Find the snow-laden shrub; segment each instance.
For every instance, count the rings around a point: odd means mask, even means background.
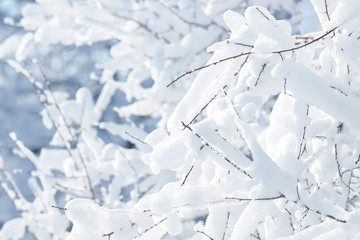
[[[158,192],[165,184],[176,180],[176,172],[165,170],[155,173],[141,159],[141,155],[148,152],[168,133],[161,131],[144,141],[147,132],[159,126],[164,127],[170,114],[191,83],[191,79],[179,82],[170,89],[165,86],[183,71],[204,64],[210,55],[205,51],[208,45],[225,38],[228,31],[222,17],[223,12],[229,8],[242,12],[251,2],[219,1],[196,1],[48,1],[40,0],[26,5],[22,10],[22,20],[6,18],[5,22],[17,28],[22,26],[26,32],[18,31],[3,42],[0,47],[0,57],[17,72],[20,80],[24,76],[31,81],[28,85],[20,84],[25,90],[3,89],[10,97],[20,91],[27,104],[33,104],[36,94],[44,108],[41,114],[45,126],[55,132],[51,142],[40,150],[32,149],[43,145],[43,133],[33,122],[33,118],[25,119],[29,124],[21,128],[4,126],[3,131],[17,131],[9,135],[18,148],[14,150],[15,158],[5,154],[0,166],[1,188],[1,219],[15,218],[6,222],[0,232],[0,239],[63,239],[72,228],[64,213],[63,206],[72,198],[87,198],[109,208],[133,209],[137,202],[146,195]],[[288,18],[292,16],[290,12],[297,6],[294,1],[283,3],[268,2],[267,6],[271,11]],[[134,211],[132,216],[138,216],[134,229],[151,227],[151,214],[145,216]],[[97,65],[89,79],[86,74],[93,60]],[[28,96],[28,87],[35,87],[34,96]],[[69,82],[69,86],[57,85],[64,79]],[[18,129],[26,129],[32,136]],[[62,57],[57,56],[59,51],[63,51]],[[12,123],[17,123],[20,119],[13,119]],[[27,159],[20,163],[15,159]],[[73,234],[79,228],[73,227]],[[74,215],[73,222],[79,221]],[[104,86],[99,91],[99,84]],[[79,85],[84,87],[76,90]]]
[[[358,128],[359,116],[355,107],[358,101],[358,23],[356,1],[312,1],[322,29],[299,36],[293,33],[306,29],[305,21],[290,19],[296,30],[285,20],[276,20],[265,7],[253,6],[240,14],[247,5],[259,1],[208,1],[63,1],[40,0],[23,8],[24,18],[18,23],[30,32],[22,40],[28,49],[37,44],[79,45],[105,41],[110,45],[110,59],[99,62],[91,78],[105,85],[97,98],[86,88],[80,88],[73,100],[52,89],[45,71],[43,84],[27,68],[27,51],[22,50],[16,60],[7,61],[13,68],[31,81],[44,107],[42,115],[45,126],[56,130],[51,142],[37,157],[12,133],[12,138],[20,150],[18,154],[29,159],[35,166],[28,181],[34,199],[22,195],[10,172],[2,171],[2,187],[17,208],[19,217],[5,223],[0,233],[2,239],[12,238],[63,239],[69,230],[68,239],[276,239],[284,238],[299,239],[352,239],[357,238],[358,210]],[[269,1],[268,8],[276,15],[306,8],[301,1]],[[117,91],[125,93],[128,103],[118,103],[115,110],[122,119],[121,123],[105,115]],[[207,49],[213,56],[205,63],[208,56]]]
[[[188,72],[173,81],[181,81],[183,76],[200,71],[187,93],[174,110],[167,124],[169,134],[155,146],[153,151],[143,157],[153,170],[169,169],[178,173],[179,181],[168,184],[158,193],[146,197],[137,204],[138,208],[159,216],[171,211],[176,213],[185,225],[190,212],[193,219],[201,212],[207,216],[205,223],[196,226],[194,238],[213,239],[277,239],[281,238],[302,239],[354,239],[360,237],[355,227],[359,222],[358,197],[359,127],[360,115],[355,107],[359,104],[357,48],[359,35],[358,29],[359,19],[356,15],[356,2],[341,1],[336,5],[335,1],[314,4],[319,15],[326,14],[327,18],[319,16],[323,30],[301,36],[291,36],[291,25],[284,21],[277,21],[266,9],[256,6],[248,8],[242,16],[232,11],[225,12],[224,19],[231,31],[229,39],[216,43],[207,49],[214,54],[203,68]]]

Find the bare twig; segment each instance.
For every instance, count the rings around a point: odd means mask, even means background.
[[[304,144],[304,140],[307,138],[305,138],[306,130],[306,126],[304,126],[303,131],[302,137],[299,149],[299,151],[297,159],[299,160],[301,156],[302,156],[305,151],[306,147],[306,143]],[[304,146],[303,148],[303,144]]]
[[[211,240],[216,240],[210,236],[203,231],[197,230],[197,232],[202,234],[207,237]]]
[[[267,64],[266,63],[262,65],[262,69],[261,69],[260,73],[259,73],[255,83],[255,87],[256,87],[261,76],[264,71],[265,68]]]
[[[329,14],[327,0],[324,0],[326,13],[328,20],[329,21],[331,21]]]
[[[244,65],[245,65],[248,60],[250,55],[247,55],[247,56],[244,61],[240,66],[238,71],[233,75],[236,76],[237,76],[242,69]]]
[[[186,175],[181,185],[182,187],[184,185],[186,181],[193,169],[195,165],[195,160],[187,174]]]
[[[110,240],[110,236],[115,233],[113,232],[111,232],[109,233],[101,235],[104,237],[107,237],[107,240]]]
[[[300,40],[306,40],[304,41],[309,40],[313,40],[314,38],[310,36],[296,36],[295,39]]]
[[[246,52],[242,53],[232,56],[222,59],[216,62],[211,63],[198,68],[196,68],[192,70],[186,72],[181,75],[174,80],[166,86],[168,87],[170,86],[177,81],[185,76],[201,70],[207,68],[211,66],[214,66],[218,64],[229,60],[238,58],[244,56],[252,54],[252,52]]]
[[[262,14],[266,19],[270,21],[269,17],[264,14],[257,6],[256,9],[256,10]]]
[[[349,95],[340,89],[334,86],[330,86],[330,88],[337,90],[341,93],[346,96],[347,96]]]
[[[145,145],[150,145],[140,139],[136,137],[125,131],[125,135],[126,134],[132,138]]]
[[[258,230],[259,229],[256,229],[255,234],[251,234],[249,235],[259,240],[261,240],[260,234]]]
[[[223,235],[222,240],[225,240],[226,233],[228,226],[230,214],[230,212],[227,212],[227,217],[224,231]]]
[[[51,207],[54,208],[64,211],[67,211],[67,209],[65,208],[52,205]]]
[[[306,143],[303,142],[306,140],[305,134],[306,136],[306,128],[308,127],[304,126],[303,131],[302,137],[299,149],[299,153],[297,159],[299,160],[302,155],[303,155],[306,150]],[[309,113],[309,105],[307,105],[306,108],[306,114],[308,117]],[[304,148],[303,146],[304,144]]]
[[[227,39],[226,43],[231,44],[239,45],[242,46],[251,48],[255,47],[252,45],[238,42],[232,42],[228,40]]]
[[[141,236],[152,229],[156,227],[169,218],[166,217],[164,218],[149,228],[146,229],[141,233],[136,236],[133,237],[135,238],[139,237]]]

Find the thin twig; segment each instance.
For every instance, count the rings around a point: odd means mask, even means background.
[[[264,71],[265,68],[267,64],[266,63],[262,65],[262,68],[257,78],[255,83],[255,87],[256,87],[261,76]]]
[[[256,9],[256,10],[262,14],[263,16],[264,17],[268,20],[270,21],[269,17],[264,14],[257,6]]]
[[[327,0],[324,0],[325,5],[326,13],[328,20],[329,21],[331,21],[329,14]]]
[[[305,138],[306,130],[306,126],[304,126],[303,131],[302,137],[299,149],[299,151],[297,159],[299,160],[301,156],[302,156],[305,150],[305,145],[303,149],[304,140],[307,138]]]
[[[242,69],[245,64],[246,64],[248,60],[250,55],[247,55],[247,56],[244,61],[240,66],[239,69],[234,75],[236,77]]]
[[[348,96],[348,94],[338,88],[334,86],[330,86],[330,88],[337,90],[341,93],[346,96]]]
[[[182,187],[184,185],[186,181],[189,176],[195,165],[195,160],[187,174],[186,175],[181,185]]]
[[[251,48],[255,47],[252,45],[238,42],[231,42],[228,40],[225,42],[228,44],[233,44],[247,47]]]
[[[225,240],[226,233],[228,226],[230,214],[230,212],[227,212],[227,217],[224,231],[223,235],[222,240]]]
[[[67,209],[65,208],[52,205],[51,207],[54,208],[64,211],[67,211]]]
[[[339,219],[329,214],[325,214],[319,211],[320,210],[315,210],[310,208],[306,205],[303,205],[311,211],[316,213],[320,215],[322,215],[326,217],[342,223],[346,223],[348,221],[340,219]]]
[[[125,131],[125,135],[126,134],[132,138],[136,140],[145,145],[150,145],[140,139],[136,137]]]
[[[110,236],[115,233],[113,232],[111,232],[109,233],[101,235],[104,237],[107,237],[107,240],[110,240]]]
[[[187,125],[189,125],[193,123],[196,119],[208,106],[212,101],[216,99],[219,93],[215,94],[209,101],[209,102],[204,105],[201,109],[193,118]],[[226,84],[222,89],[226,88],[227,86]]]
[[[142,236],[144,234],[154,228],[159,225],[163,222],[169,218],[166,217],[164,218],[149,228],[145,229],[143,232],[134,237],[135,238]]]
[[[305,145],[304,142],[306,139],[306,132],[307,126],[305,125],[303,129],[303,132],[301,141],[299,149],[299,153],[297,159],[299,160],[302,155],[303,155],[306,150],[306,142]],[[306,115],[309,116],[309,105],[306,105]],[[304,145],[304,146],[303,148],[303,143]]]
[[[207,68],[211,66],[214,66],[218,64],[229,60],[238,58],[244,56],[252,54],[254,52],[246,52],[242,53],[232,56],[222,59],[216,62],[211,63],[198,68],[196,68],[192,70],[186,72],[181,75],[174,80],[166,86],[168,87],[170,86],[177,81],[185,76],[201,70]]]
[[[202,234],[207,237],[211,240],[216,240],[204,232],[199,230],[197,230],[197,232]]]
[[[275,54],[280,54],[282,53],[294,51],[300,49],[309,45],[320,40],[321,39],[333,32],[338,28],[336,27],[328,31],[319,37],[311,41],[300,46],[288,49],[277,51],[271,52]]]
[[[225,197],[225,199],[229,200],[246,201],[262,201],[273,200],[283,198],[285,198],[285,195],[284,194],[280,194],[279,196],[272,197],[256,198],[245,198],[229,197]]]

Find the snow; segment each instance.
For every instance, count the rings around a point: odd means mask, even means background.
[[[1,240],[2,239],[20,239],[24,236],[25,232],[25,220],[21,218],[15,218],[5,223],[0,233]]]
[[[311,72],[308,68],[290,62],[286,62],[276,66],[273,71],[273,76],[280,78],[287,78],[287,87],[297,98],[306,99],[307,103],[315,106],[337,119],[346,122],[352,129],[359,134],[360,130],[357,123],[360,121],[360,115],[357,111],[352,111],[350,106],[346,103],[351,102],[356,105],[360,101],[356,98],[351,96],[346,96],[332,89],[326,84],[324,83],[323,79]],[[323,92],[321,98],[317,97],[320,90]]]
[[[14,54],[18,45],[21,41],[21,36],[17,35],[12,35],[6,39],[1,43],[0,48],[0,59],[3,59],[7,57],[12,54]]]
[[[70,240],[73,239],[85,238],[92,239],[101,238],[104,234],[108,234],[113,232],[115,233],[111,236],[116,239],[130,239],[136,235],[135,229],[132,227],[131,220],[128,215],[126,211],[122,210],[114,210],[103,208],[93,202],[94,201],[83,199],[76,199],[69,202],[65,205],[67,217],[73,222],[73,228],[71,234],[66,238]],[[89,229],[93,229],[90,232]]]
[[[22,27],[16,34],[1,35],[0,56],[7,64],[1,72],[0,89],[5,101],[0,101],[0,116],[4,121],[3,132],[10,136],[8,145],[1,143],[0,156],[1,201],[6,206],[1,208],[0,239],[241,239],[357,239],[359,219],[358,203],[359,179],[360,114],[356,107],[360,104],[360,80],[357,1],[350,0],[304,1],[300,0],[246,1],[117,1],[59,1],[39,0],[22,7],[22,16],[11,16],[10,28]],[[40,132],[36,126],[27,137],[37,148],[28,146],[20,133],[33,127],[34,121],[30,118],[22,129],[8,125],[12,104],[20,111],[27,110],[41,114],[43,125],[48,128],[49,140],[42,145],[37,143]],[[75,61],[64,61],[58,53]],[[30,102],[37,102],[37,107],[32,108]]]

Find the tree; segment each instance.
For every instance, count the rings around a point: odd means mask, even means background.
[[[13,68],[28,78],[35,88],[44,107],[42,114],[45,126],[55,129],[55,134],[49,146],[37,157],[17,139],[15,133],[11,135],[21,151],[35,166],[29,182],[35,198],[33,202],[27,201],[11,180],[11,174],[6,174],[5,190],[19,210],[19,217],[6,223],[0,233],[3,237],[20,238],[25,234],[42,239],[62,238],[68,228],[64,213],[73,224],[68,239],[91,239],[95,238],[120,239],[295,239],[352,239],[357,238],[359,175],[358,127],[359,115],[353,105],[358,102],[357,80],[358,18],[356,12],[358,5],[355,1],[312,1],[321,26],[321,31],[292,35],[301,29],[305,21],[295,23],[296,15],[292,15],[295,31],[285,20],[278,20],[263,6],[248,7],[242,15],[243,3],[210,1],[206,6],[199,2],[128,1],[120,4],[114,1],[80,2],[58,1],[56,6],[48,0],[25,6],[20,24],[32,32],[29,42],[73,44],[78,45],[100,41],[111,42],[110,60],[98,64],[103,73],[92,77],[104,85],[95,102],[88,88],[78,89],[75,100],[63,99],[54,91],[41,62],[34,61],[45,81],[41,83],[20,59],[7,61]],[[111,99],[118,89],[126,94],[128,106],[117,106],[114,110],[125,120],[122,124],[106,118],[106,109],[112,106]],[[277,8],[289,13],[306,5],[302,3],[288,2],[279,4],[270,2],[268,8],[279,15]],[[205,47],[212,55],[206,64]],[[22,230],[13,235],[14,224]],[[227,27],[231,32],[230,36],[225,35]],[[36,219],[35,225],[28,219]]]

